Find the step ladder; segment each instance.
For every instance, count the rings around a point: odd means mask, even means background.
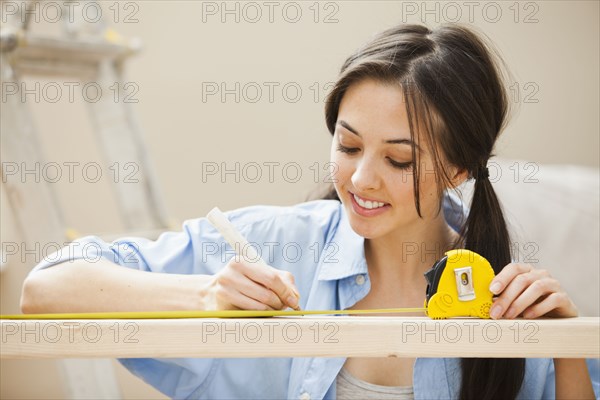
[[[113,96],[115,82],[123,89],[124,81],[123,67],[127,59],[140,49],[135,41],[126,41],[108,27],[104,20],[93,23],[84,20],[81,13],[69,13],[77,8],[72,3],[77,3],[79,11],[89,0],[53,2],[53,7],[62,7],[61,37],[46,37],[35,33],[31,10],[42,5],[43,1],[21,1],[2,6],[2,24],[0,30],[0,82],[2,86],[2,100],[0,116],[1,156],[2,165],[44,163],[44,156],[38,136],[45,133],[36,127],[27,105],[19,95],[7,95],[6,90],[21,90],[21,80],[24,76],[53,77],[77,79],[81,82],[96,82],[108,96],[103,96],[96,103],[88,102],[95,134],[99,141],[106,165],[133,163],[138,167],[135,175],[139,183],[132,184],[119,180],[113,184],[120,215],[128,235],[143,236],[154,238],[161,232],[169,228],[163,202],[138,127],[128,103],[123,101],[127,91],[118,89],[119,101],[115,102]],[[29,244],[54,242],[61,243],[74,239],[72,232],[65,224],[64,211],[58,201],[52,185],[42,179],[38,182],[16,179],[8,175],[3,167],[2,182],[20,237]],[[57,361],[64,375],[69,398],[119,399],[121,395],[110,359],[100,360],[67,359]]]

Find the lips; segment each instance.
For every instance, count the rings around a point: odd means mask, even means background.
[[[381,206],[386,205],[388,205],[388,203],[374,199],[363,197],[351,192],[349,192],[354,198],[358,197],[363,203],[367,202],[371,202],[373,205],[378,204]]]
[[[379,203],[379,204],[383,203],[385,205],[378,207],[369,209],[363,206],[356,200],[355,196],[352,192],[348,192],[350,195],[352,206],[355,213],[361,216],[366,217],[371,217],[376,216],[387,211],[391,207],[388,203],[380,202],[375,200],[375,203]],[[366,199],[357,195],[361,202],[367,201],[372,204],[374,200]]]

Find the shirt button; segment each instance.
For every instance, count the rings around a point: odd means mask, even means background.
[[[299,396],[300,400],[310,400],[311,398],[310,394],[308,392],[304,392]]]
[[[355,279],[356,284],[361,285],[363,285],[365,282],[365,276],[363,275],[357,275]]]

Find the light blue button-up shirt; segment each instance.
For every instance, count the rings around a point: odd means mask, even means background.
[[[306,310],[347,309],[365,297],[370,292],[370,281],[364,253],[364,238],[353,232],[341,203],[333,200],[317,200],[288,207],[272,206],[251,206],[227,212],[228,218],[259,252],[268,264],[292,273],[301,296],[300,307]],[[169,397],[187,399],[336,399],[336,378],[347,358],[305,358],[147,359],[119,359],[126,368]],[[64,248],[57,256],[50,256],[31,272],[62,262],[85,257],[90,261],[103,257],[125,267],[153,272],[187,274],[215,274],[236,254],[205,217],[184,222],[182,232],[162,234],[156,241],[138,238],[125,238],[109,244],[92,235],[71,243],[67,252]],[[413,381],[415,399],[457,398],[461,379],[460,359],[444,358],[417,358],[414,365]],[[555,398],[553,359],[526,359],[525,378],[518,399]],[[447,194],[443,206],[445,218],[453,229],[458,230],[467,211],[455,195]],[[600,374],[599,359],[589,359],[588,364],[596,396],[600,395]]]

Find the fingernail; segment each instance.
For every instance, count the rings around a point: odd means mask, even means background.
[[[289,296],[287,299],[287,304],[293,308],[297,307],[298,304],[297,301],[296,297],[292,296]]]
[[[499,318],[502,312],[502,307],[498,305],[493,305],[490,311],[490,317],[494,319],[495,319]]]
[[[498,294],[501,288],[501,284],[498,282],[494,282],[490,287],[489,289],[492,293],[497,294]]]

